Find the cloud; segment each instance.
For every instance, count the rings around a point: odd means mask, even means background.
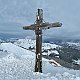
[[[79,0],[75,1],[77,0],[72,1],[74,0],[60,0],[62,1],[58,0],[35,0],[37,1],[33,0],[12,0],[14,1],[9,0],[5,1],[7,0],[0,0],[0,32],[16,32],[14,33],[18,32],[22,34],[23,34],[23,32],[22,26],[27,25],[29,25],[35,22],[36,18],[37,7],[38,8],[42,8],[44,11],[44,21],[49,22],[54,22],[59,21],[63,23],[63,24],[62,28],[58,29],[59,28],[47,30],[44,35],[50,36],[51,37],[55,36],[59,37],[62,36],[60,37],[73,38],[79,38],[80,34],[80,8],[79,10],[80,5],[80,1]],[[26,32],[24,31],[27,35],[28,32],[26,30]],[[32,34],[31,32],[30,35]]]

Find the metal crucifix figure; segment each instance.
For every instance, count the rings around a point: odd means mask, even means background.
[[[36,23],[29,26],[24,26],[23,29],[26,30],[34,30],[35,31],[36,39],[36,53],[35,66],[35,72],[41,72],[42,74],[42,31],[43,29],[47,29],[55,27],[61,27],[62,25],[63,24],[59,22],[53,23],[43,22],[43,10],[42,9],[38,9],[38,11],[36,17]]]

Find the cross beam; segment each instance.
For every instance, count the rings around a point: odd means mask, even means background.
[[[59,22],[51,23],[46,22],[48,23],[45,22],[44,24],[43,19],[43,10],[42,9],[38,9],[38,11],[36,17],[36,23],[29,26],[24,26],[23,29],[26,30],[34,30],[35,31],[36,39],[36,54],[35,67],[35,72],[41,72],[42,74],[42,31],[43,29],[47,29],[57,27],[61,27],[62,25],[63,24]]]

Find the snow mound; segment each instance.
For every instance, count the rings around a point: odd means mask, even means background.
[[[4,52],[5,50],[9,52],[9,53],[13,53],[17,56],[21,58],[21,57],[24,58],[26,57],[24,56],[28,57],[32,58],[30,57],[34,58],[35,56],[36,55],[32,52],[28,50],[26,50],[11,43],[2,43],[0,46],[0,50],[1,48]]]

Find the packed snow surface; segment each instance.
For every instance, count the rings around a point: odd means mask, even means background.
[[[37,73],[39,72],[35,73],[34,71],[35,61],[35,53],[28,50],[27,50],[15,45],[16,44],[8,43],[1,43],[0,45],[0,49],[4,50],[3,51],[2,54],[0,52],[0,76],[0,80],[80,80],[80,70],[78,70],[68,69],[61,66],[59,67],[60,66],[55,66],[55,63],[54,65],[49,63],[50,61],[50,60],[42,58],[44,59],[42,59],[43,63],[43,67],[42,65],[43,71],[43,73]],[[51,46],[53,47],[54,46],[55,48],[55,45]],[[25,43],[27,47],[27,45],[25,42],[24,45]],[[6,56],[1,56],[2,55],[4,55]],[[51,62],[52,61],[54,60],[51,60]]]

